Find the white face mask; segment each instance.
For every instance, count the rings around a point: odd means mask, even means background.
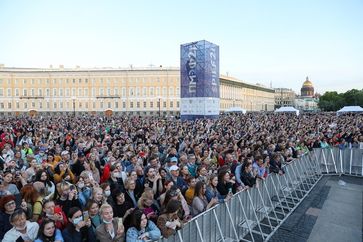
[[[103,219],[103,223],[107,224],[111,224],[112,223],[112,219],[111,221],[107,221]]]
[[[26,229],[27,225],[26,224],[22,227],[15,227],[16,230],[21,231]]]
[[[73,219],[73,224],[76,225],[82,221],[84,219],[82,217],[78,217],[80,218]]]
[[[115,178],[121,178],[121,173],[119,172],[114,172],[113,175]]]
[[[111,195],[111,191],[107,190],[106,192],[105,190],[105,196],[108,197]]]

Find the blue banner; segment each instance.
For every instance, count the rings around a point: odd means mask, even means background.
[[[220,84],[219,77],[219,46],[204,40],[195,42],[194,42],[181,45],[181,60],[180,64],[181,80],[181,117],[188,117],[187,120],[194,116],[199,117],[203,116],[208,117],[215,117],[219,115],[219,103],[220,93],[219,88]]]

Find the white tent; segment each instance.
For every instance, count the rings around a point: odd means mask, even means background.
[[[242,107],[231,107],[224,112],[229,113],[241,113],[246,114],[246,110],[241,108]]]
[[[298,114],[299,116],[299,110],[294,108],[295,107],[289,106],[285,106],[287,107],[281,107],[275,110],[275,112],[279,113],[280,112],[295,112],[297,116]]]
[[[363,112],[363,108],[359,106],[346,106],[341,109],[337,111],[337,115],[338,115],[349,112]]]

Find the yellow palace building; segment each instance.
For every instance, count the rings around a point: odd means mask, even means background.
[[[105,113],[140,115],[175,115],[179,114],[180,96],[180,72],[179,68],[150,67],[146,68],[65,68],[60,65],[58,69],[52,67],[43,69],[39,68],[10,68],[0,64],[0,115],[13,115],[43,113],[48,114],[62,113],[75,114],[88,113],[92,114]],[[272,111],[274,107],[274,90],[257,85],[250,84],[229,76],[220,76],[220,110],[224,111],[231,107],[240,107],[249,111]]]

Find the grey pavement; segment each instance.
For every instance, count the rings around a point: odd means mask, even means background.
[[[363,183],[363,178],[355,178],[343,176],[341,177],[336,176],[331,178],[327,181],[326,186],[330,186],[329,194],[320,211],[315,224],[308,240],[310,242],[319,242],[323,241],[336,242],[362,242],[362,205]],[[340,180],[346,181],[345,185],[341,185],[337,182]]]
[[[344,176],[324,176],[316,185],[312,191],[289,217],[285,221],[271,238],[269,241],[278,242],[342,242],[362,242],[363,227],[363,178]],[[345,181],[344,185],[339,184],[339,180]]]

